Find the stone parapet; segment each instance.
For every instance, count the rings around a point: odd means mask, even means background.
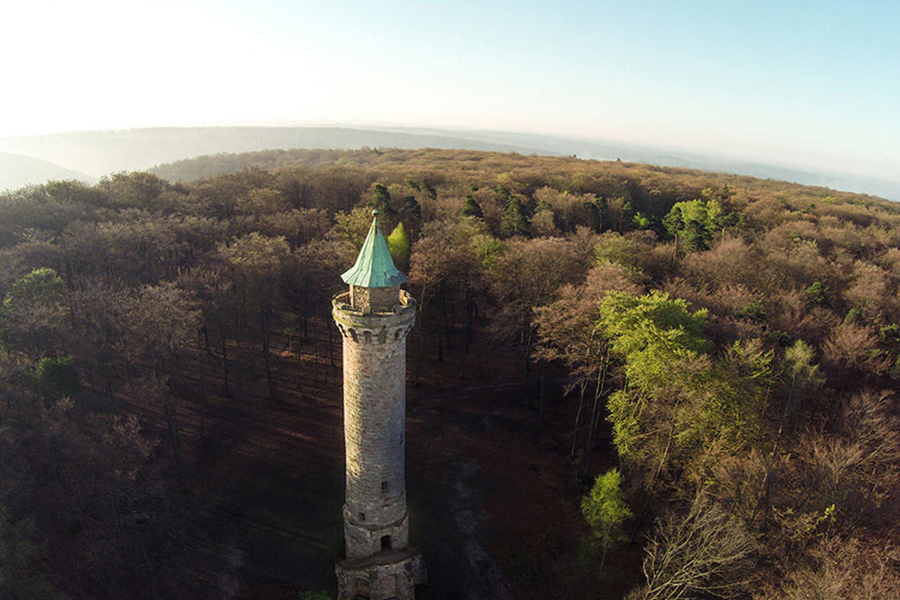
[[[427,574],[421,555],[413,546],[400,551],[384,552],[366,558],[338,560],[335,565],[339,591],[337,600],[352,600],[356,598],[366,598],[370,600],[415,600],[415,586],[424,584],[427,580]]]
[[[399,301],[389,308],[374,310],[369,308],[355,307],[351,304],[351,297],[349,292],[338,294],[333,298],[333,317],[343,337],[362,343],[385,343],[390,338],[397,339],[401,336],[405,337],[415,322],[416,302],[405,290],[399,290]]]

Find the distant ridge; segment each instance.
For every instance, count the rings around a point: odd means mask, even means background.
[[[44,183],[49,180],[61,180],[74,179],[90,183],[96,182],[96,178],[77,171],[67,169],[49,161],[21,155],[0,152],[0,191],[5,189],[12,190],[28,185]]]
[[[114,131],[80,132],[0,139],[0,150],[38,157],[81,171],[99,176],[119,171],[144,170],[160,164],[211,154],[244,152],[274,149],[357,149],[364,146],[412,149],[425,147],[514,152],[546,155],[546,151],[521,144],[494,142],[434,133],[427,134],[368,130],[339,127],[199,127],[195,128],[155,128]]]
[[[532,134],[488,131],[455,131],[425,128],[383,127],[362,128],[331,126],[327,127],[219,127],[151,128],[110,131],[80,132],[0,139],[0,151],[42,159],[77,173],[76,177],[84,178],[86,174],[97,177],[119,171],[148,170],[160,164],[159,172],[164,172],[178,161],[209,155],[230,155],[267,150],[314,149],[352,150],[364,147],[410,149],[426,148],[479,150],[545,155],[575,155],[581,158],[645,163],[658,166],[679,167],[781,180],[873,195],[900,202],[900,182],[844,173],[786,168],[778,165],[738,161],[686,151],[670,150],[623,143]]]

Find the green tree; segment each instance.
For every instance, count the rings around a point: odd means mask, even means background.
[[[705,353],[709,344],[701,333],[707,318],[705,309],[690,313],[684,300],[671,298],[666,294],[655,291],[650,294],[641,296],[611,291],[600,304],[599,331],[609,339],[612,352],[624,363],[625,385],[609,397],[609,419],[613,426],[613,441],[625,465],[644,473],[646,486],[651,489],[671,457],[672,446],[680,440],[678,434],[685,422],[684,416],[692,411],[687,409],[699,395],[697,391],[701,381],[709,375],[710,365]]]
[[[391,255],[397,267],[404,272],[408,272],[409,268],[410,254],[410,242],[401,221],[394,229],[388,237],[386,241]]]
[[[815,362],[815,350],[801,339],[797,341],[785,350],[784,367],[786,378],[790,381],[790,385],[784,411],[778,433],[779,440],[792,414],[798,411],[807,392],[814,391],[823,385],[825,380],[819,370],[819,366]]]
[[[376,184],[373,188],[372,195],[365,206],[371,209],[378,210],[379,218],[384,222],[392,222],[396,213],[391,204],[391,196],[389,191],[383,184]]]
[[[820,281],[815,281],[806,289],[805,294],[806,302],[811,306],[815,306],[828,307],[830,304],[827,287]]]
[[[63,325],[65,311],[66,285],[52,268],[39,268],[32,271],[14,283],[8,293],[0,310],[0,332],[4,341],[11,346],[36,355],[50,354],[54,351],[60,340],[60,330]]]
[[[468,195],[461,211],[461,215],[479,218],[483,218],[483,212],[481,207],[471,195]]]
[[[78,372],[71,357],[50,358],[46,357],[38,361],[35,371],[35,379],[38,386],[45,394],[53,394],[71,396],[77,392],[79,385],[79,377]]]
[[[623,497],[621,486],[621,475],[618,469],[612,469],[597,477],[589,495],[584,497],[581,504],[582,513],[591,528],[593,536],[601,552],[600,568],[602,572],[608,551],[625,540],[626,536],[622,528],[622,523],[632,515]]]
[[[500,227],[502,237],[525,236],[528,232],[528,222],[523,205],[518,198],[511,196],[503,214]]]
[[[686,249],[695,251],[709,249],[714,233],[723,228],[731,222],[730,216],[725,210],[721,203],[714,199],[705,200],[696,200],[677,202],[663,220],[663,224],[670,235],[683,243]]]

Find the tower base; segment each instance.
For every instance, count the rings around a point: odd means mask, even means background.
[[[402,550],[380,552],[367,558],[340,559],[334,564],[338,582],[338,591],[337,600],[415,600],[415,586],[423,584],[427,581],[427,575],[422,556],[415,548],[409,547]]]

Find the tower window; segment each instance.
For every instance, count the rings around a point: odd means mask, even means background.
[[[382,481],[381,484],[381,489],[382,493],[386,493],[390,490],[390,485],[388,481]]]
[[[364,522],[365,522],[366,518],[366,513],[364,512],[360,512],[358,513],[359,521]]]

